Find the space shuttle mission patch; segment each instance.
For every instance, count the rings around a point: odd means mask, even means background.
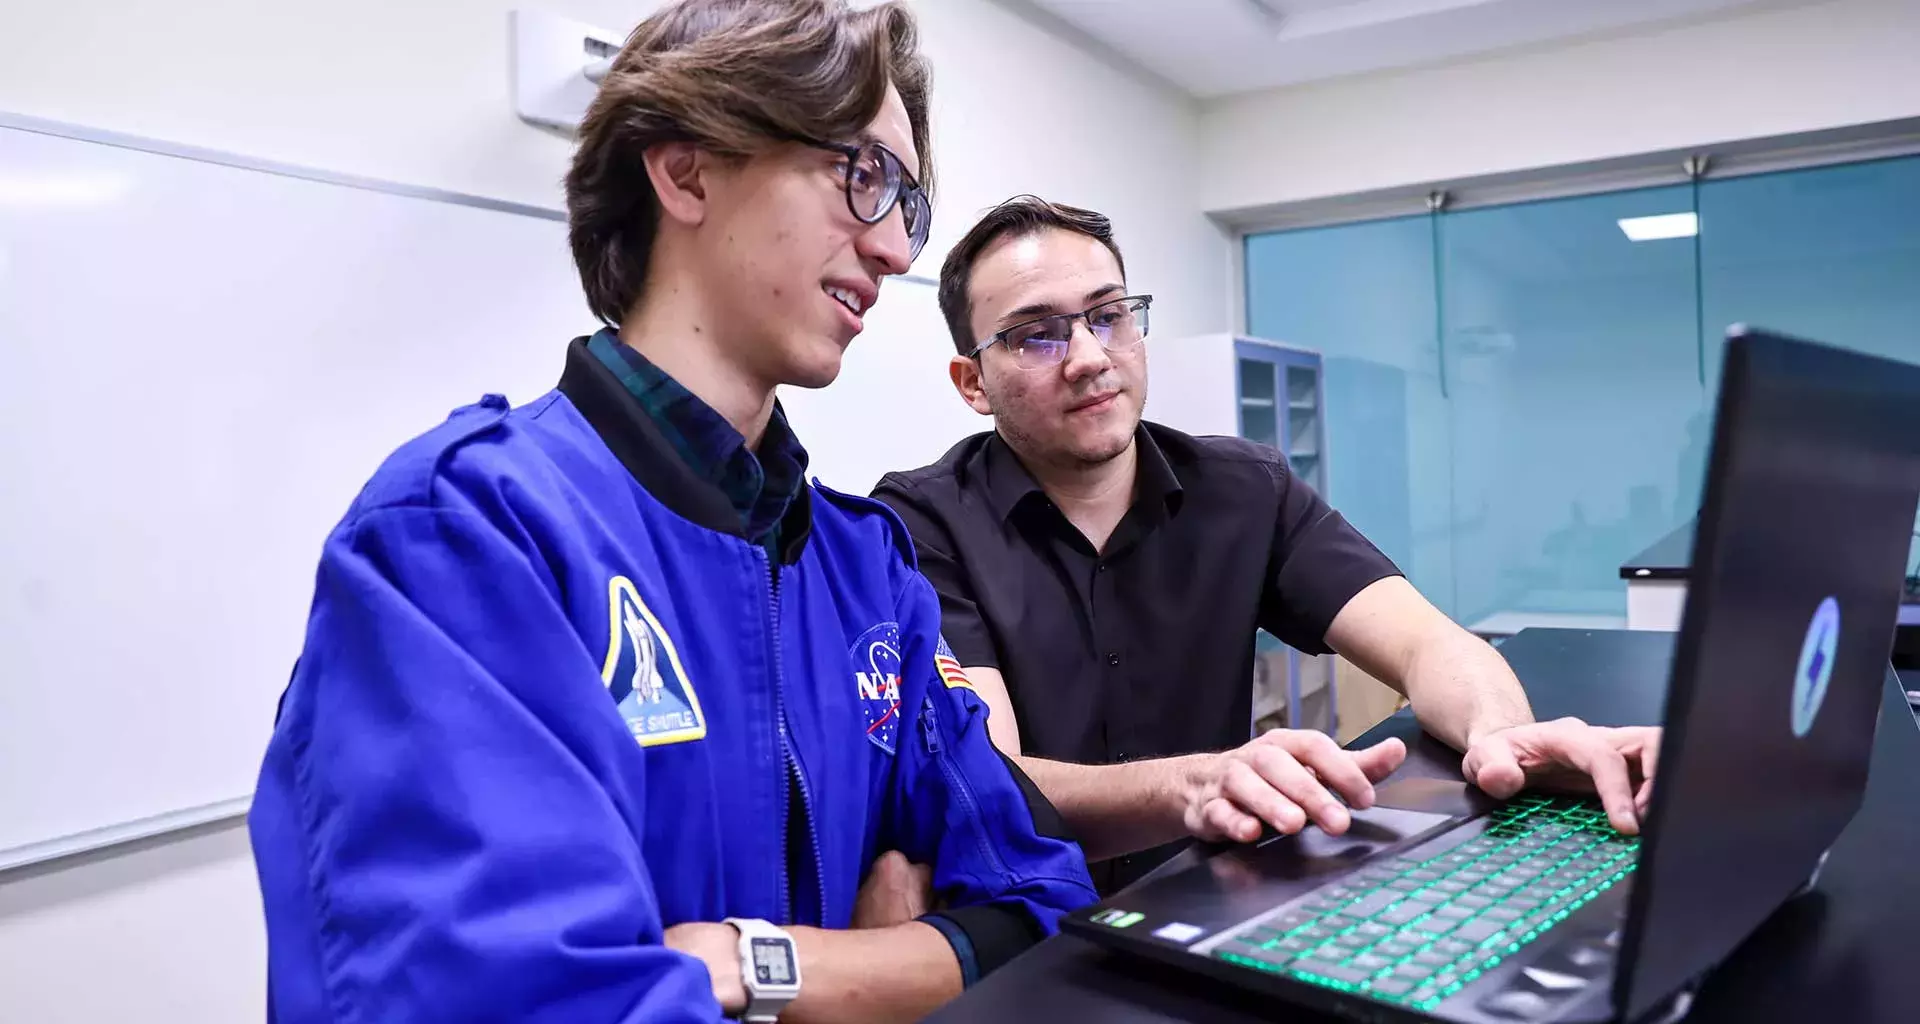
[[[872,627],[863,632],[849,650],[854,679],[861,705],[867,739],[887,753],[894,754],[899,726],[900,683],[902,668],[900,631],[897,623],[887,622]]]
[[[630,732],[642,747],[700,740],[706,736],[706,723],[693,683],[687,675],[670,636],[639,595],[633,583],[623,575],[611,578],[608,590],[610,634],[601,676]]]

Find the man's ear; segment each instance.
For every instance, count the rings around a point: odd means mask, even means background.
[[[965,402],[980,415],[992,415],[993,411],[983,386],[980,363],[976,359],[956,355],[949,363],[950,377],[957,391]]]
[[[710,155],[692,142],[666,142],[649,147],[642,157],[651,184],[658,199],[663,217],[691,226],[703,222],[707,206],[707,186],[706,175],[713,165]]]

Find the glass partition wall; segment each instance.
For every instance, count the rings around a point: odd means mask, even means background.
[[[1399,564],[1430,599],[1468,626],[1499,621],[1605,625],[1625,622],[1620,564],[1696,515],[1724,329],[1743,322],[1920,363],[1920,157],[1906,157],[1246,236],[1244,254],[1247,333],[1322,351],[1325,442],[1339,450],[1322,484],[1330,500]]]

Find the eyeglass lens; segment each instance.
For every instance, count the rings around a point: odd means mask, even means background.
[[[888,214],[896,201],[900,202],[904,222],[911,245],[911,255],[916,257],[925,245],[930,229],[930,206],[923,190],[907,185],[905,169],[897,157],[881,146],[868,144],[851,160],[847,172],[847,188],[849,203],[856,217],[868,224],[878,223]]]
[[[1079,315],[1061,315],[1044,318],[1017,326],[1006,335],[1005,343],[1026,366],[1043,366],[1061,362],[1070,347],[1075,320],[1084,317],[1092,334],[1107,351],[1119,351],[1133,347],[1146,336],[1148,329],[1148,304],[1140,298],[1125,298],[1094,307]]]

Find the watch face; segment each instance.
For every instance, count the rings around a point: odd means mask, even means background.
[[[795,983],[795,975],[791,942],[783,938],[756,937],[751,940],[752,957],[757,981],[763,985],[791,985]]]

